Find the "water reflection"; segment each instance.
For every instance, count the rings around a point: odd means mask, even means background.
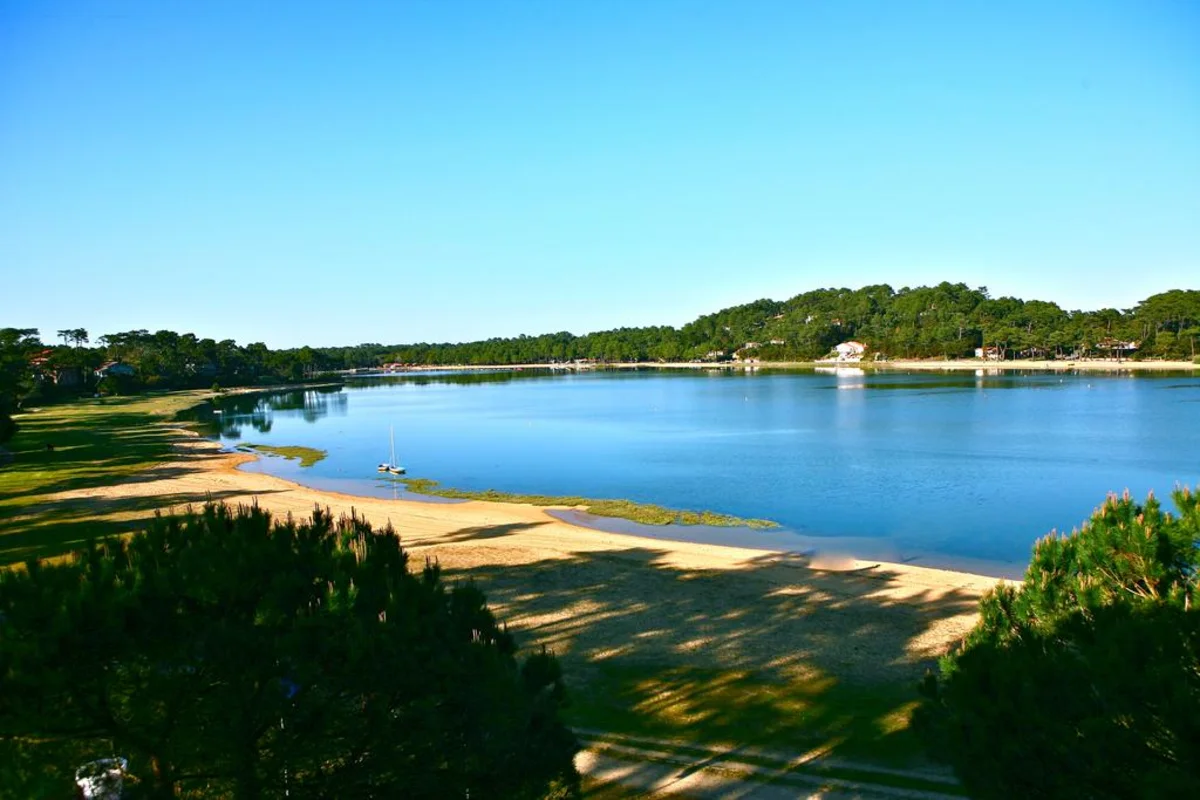
[[[371,389],[391,387],[402,385],[424,386],[431,385],[467,385],[500,384],[523,380],[548,380],[557,377],[561,372],[547,369],[473,370],[434,372],[402,373],[384,375],[352,376],[352,388],[357,389]]]
[[[348,398],[340,386],[306,389],[226,395],[214,398],[209,402],[180,414],[178,419],[193,423],[203,436],[240,440],[244,429],[248,427],[259,433],[268,433],[272,430],[275,412],[289,412],[311,424],[329,415],[345,416],[348,412]]]

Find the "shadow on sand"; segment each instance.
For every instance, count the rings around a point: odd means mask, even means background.
[[[812,750],[906,766],[921,761],[919,745],[908,728],[917,682],[945,647],[948,635],[968,624],[979,599],[973,591],[897,590],[900,576],[884,567],[843,573],[809,569],[801,557],[767,554],[738,569],[685,569],[671,563],[665,550],[631,548],[521,564],[444,570],[448,578],[472,581],[484,591],[497,615],[508,623],[525,649],[546,645],[560,656],[572,693],[571,721],[584,729],[683,743],[765,748],[794,754]],[[496,538],[531,525],[465,529],[437,543]]]

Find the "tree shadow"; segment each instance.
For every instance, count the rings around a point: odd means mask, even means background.
[[[223,455],[200,441],[180,436],[181,423],[170,421],[171,403],[145,397],[88,400],[22,415],[17,436],[9,444],[12,458],[0,468],[0,564],[61,555],[85,544],[89,539],[133,530],[156,509],[204,502],[210,495],[199,493],[131,497],[90,497],[90,490],[113,486],[129,487],[182,477],[194,472],[202,463]],[[212,499],[231,498],[235,493],[223,492]]]
[[[89,462],[71,477],[37,485],[36,494],[48,496],[64,492],[71,492],[117,485],[126,486],[182,477],[195,473],[197,462],[224,457],[222,453],[214,451],[202,451],[192,454],[185,454],[171,459],[173,463],[147,467],[130,473],[114,475],[111,469],[114,461]],[[0,492],[0,502],[30,495],[27,491]]]
[[[500,538],[522,531],[537,528],[551,523],[548,521],[512,523],[488,526],[478,526],[467,528],[426,541],[405,544],[405,549],[412,551],[446,544]]]
[[[156,511],[178,510],[212,501],[245,499],[245,492],[238,490],[119,497],[84,497],[64,499],[21,509],[26,515],[14,520],[6,520],[0,527],[0,566],[36,559],[59,557],[84,547],[89,541],[136,531],[145,527],[146,519]],[[282,490],[256,492],[260,495],[274,493]]]
[[[446,551],[446,576],[472,580],[487,594],[489,603],[527,647],[547,646],[561,657],[573,697],[572,722],[584,729],[650,737],[660,742],[714,743],[734,747],[751,745],[793,754],[802,749],[901,764],[921,763],[921,746],[909,730],[908,721],[917,700],[916,685],[950,640],[971,625],[979,596],[971,590],[919,588],[887,568],[842,572],[810,569],[803,560],[767,553],[739,568],[690,570],[673,564],[666,550],[630,548],[523,564],[454,568],[452,550]]]

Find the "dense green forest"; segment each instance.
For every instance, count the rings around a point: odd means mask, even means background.
[[[576,336],[566,332],[456,344],[414,344],[390,349],[388,361],[415,364],[507,364],[588,359],[611,362],[728,359],[736,354],[765,361],[808,361],[826,356],[836,344],[854,339],[865,343],[869,351],[890,358],[973,358],[976,347],[998,347],[997,357],[1102,357],[1108,355],[1194,359],[1200,332],[1200,290],[1177,290],[1156,294],[1129,310],[1067,311],[1052,302],[990,297],[986,289],[945,282],[933,287],[892,289],[888,284],[851,289],[821,289],[800,294],[786,301],[762,300],[704,315],[678,329],[671,327],[624,328]]]
[[[957,358],[974,356],[977,347],[994,348],[994,358],[1109,357],[1195,359],[1200,330],[1200,290],[1173,290],[1151,296],[1127,310],[1067,311],[1052,302],[990,297],[986,289],[945,282],[932,287],[894,289],[886,285],[809,291],[785,301],[761,300],[705,315],[679,328],[664,326],[613,329],[579,336],[565,332],[463,343],[388,345],[369,343],[339,347],[308,347],[272,350],[260,342],[243,345],[168,331],[132,330],[91,338],[83,328],[56,331],[57,342],[44,340],[37,329],[0,328],[0,442],[6,438],[10,415],[24,405],[95,392],[108,393],[298,382],[337,370],[376,367],[386,363],[442,365],[518,364],[585,359],[606,362],[754,359],[765,361],[808,361],[826,356],[840,341],[861,340],[870,352],[886,358]]]

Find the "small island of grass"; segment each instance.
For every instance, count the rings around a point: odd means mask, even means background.
[[[301,468],[310,467],[327,457],[327,451],[318,449],[300,446],[278,446],[254,444],[243,444],[242,448],[261,453],[282,457],[289,460],[294,459],[298,460]]]
[[[407,489],[415,493],[447,498],[528,504],[540,506],[580,506],[593,515],[620,518],[648,525],[703,525],[725,527],[747,527],[757,529],[779,528],[778,523],[763,519],[747,519],[711,511],[695,511],[672,509],[657,505],[618,499],[597,499],[575,496],[536,495],[502,492],[493,489],[474,491],[443,487],[435,480],[420,478],[400,478]]]

